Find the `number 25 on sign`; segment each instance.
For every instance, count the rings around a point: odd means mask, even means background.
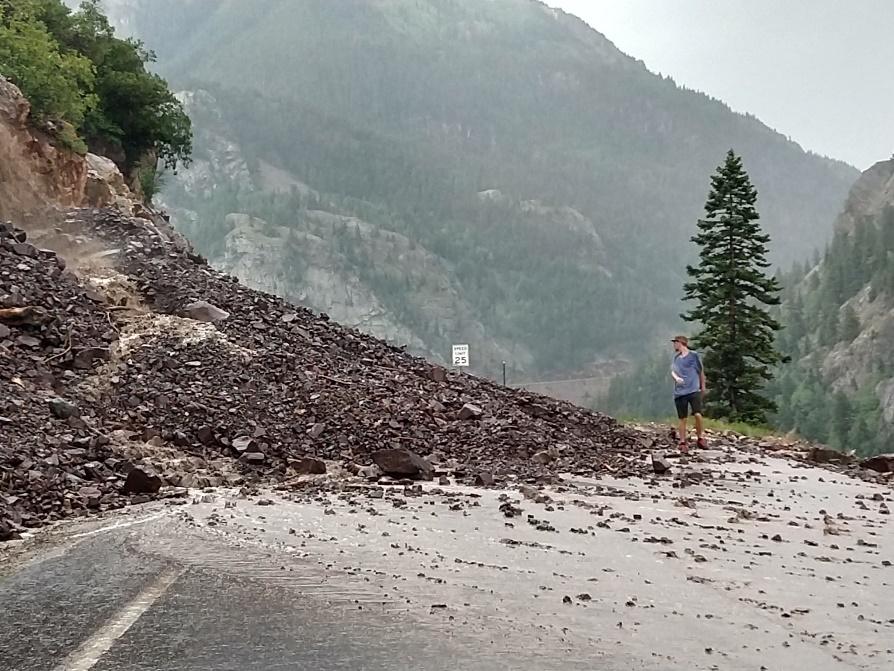
[[[469,367],[469,345],[465,344],[453,345],[452,352],[452,365],[455,367]]]

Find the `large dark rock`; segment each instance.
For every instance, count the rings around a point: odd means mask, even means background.
[[[154,494],[158,492],[162,485],[162,479],[157,475],[146,469],[135,467],[129,471],[123,489],[123,493],[128,494]]]
[[[876,471],[880,473],[894,473],[894,453],[878,455],[869,458],[862,461],[860,465],[864,468]]]
[[[52,415],[59,419],[68,419],[72,417],[76,417],[78,414],[77,406],[61,398],[51,398],[48,402]]]
[[[411,451],[404,449],[384,449],[373,453],[372,458],[374,462],[386,475],[419,479],[433,479],[433,467],[426,459]]]
[[[669,461],[664,456],[653,454],[651,457],[651,462],[653,470],[656,474],[664,474],[670,471],[672,467]]]
[[[313,458],[307,457],[291,463],[292,468],[299,474],[304,475],[316,475],[325,474],[327,471],[327,467],[324,461]]]
[[[846,464],[855,462],[854,457],[839,451],[829,448],[818,446],[811,448],[808,457],[810,461],[821,464],[830,463]]]

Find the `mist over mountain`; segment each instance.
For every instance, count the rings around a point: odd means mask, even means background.
[[[366,2],[343,0],[107,0],[106,6],[120,27],[145,40],[158,55],[157,69],[183,92],[197,132],[194,168],[169,178],[164,198],[178,225],[219,268],[429,356],[443,359],[453,342],[470,342],[476,370],[493,376],[506,359],[519,376],[587,370],[598,360],[636,356],[677,323],[684,269],[695,251],[689,241],[702,210],[709,176],[731,146],[741,155],[758,191],[763,225],[773,238],[773,260],[784,267],[811,254],[831,234],[833,218],[858,172],[849,166],[811,154],[752,117],[735,114],[722,103],[653,74],[578,19],[531,0],[378,0]]]

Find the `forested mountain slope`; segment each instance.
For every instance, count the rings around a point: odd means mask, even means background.
[[[864,454],[890,450],[890,441],[894,433],[894,159],[873,165],[856,183],[838,220],[834,237],[818,265],[795,271],[789,279],[782,316],[785,327],[780,340],[782,349],[793,361],[783,368],[773,388],[781,407],[777,422],[783,428],[793,428],[810,438],[825,441],[840,449],[852,449]]]
[[[585,369],[595,358],[636,353],[677,319],[683,270],[693,251],[689,242],[706,193],[707,178],[731,146],[741,154],[759,191],[764,226],[773,235],[775,260],[784,264],[807,256],[831,229],[831,219],[857,174],[852,168],[808,153],[756,120],[653,74],[579,20],[531,0],[254,0],[107,0],[111,15],[158,52],[160,72],[190,94],[196,131],[196,168],[171,180],[165,198],[181,225],[218,266],[259,277],[268,267],[245,268],[253,237],[233,233],[233,212],[262,218],[275,234],[257,246],[285,251],[272,260],[280,291],[430,355],[443,355],[451,342],[471,341],[478,371],[494,374],[502,357],[529,374]],[[343,222],[320,232],[321,210]],[[369,244],[374,235],[395,244]]]

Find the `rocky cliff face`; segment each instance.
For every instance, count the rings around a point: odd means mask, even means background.
[[[883,372],[894,368],[894,294],[887,291],[874,291],[868,283],[842,305],[842,310],[852,309],[859,323],[859,332],[853,340],[837,342],[823,358],[821,368],[823,374],[835,389],[850,393],[872,385],[882,407],[882,413],[888,423],[894,423],[894,376]],[[837,222],[838,229],[853,235],[858,222],[872,221],[874,226],[879,226],[884,210],[894,206],[894,159],[878,163],[864,173],[855,185]]]
[[[878,217],[886,207],[894,205],[894,159],[886,161],[880,161],[863,173],[851,190],[843,210],[836,223],[836,229],[848,231],[853,231],[857,222],[867,217]]]
[[[286,171],[262,159],[251,159],[230,130],[214,97],[204,90],[182,92],[178,96],[197,123],[196,154],[192,165],[172,176],[163,200],[175,223],[219,269],[237,277],[248,286],[278,295],[329,315],[332,319],[445,364],[454,341],[471,345],[473,371],[496,376],[504,360],[512,362],[514,372],[522,373],[533,363],[530,352],[486,328],[476,316],[474,307],[467,299],[456,268],[423,245],[385,227],[342,212],[340,206]],[[554,208],[533,201],[516,203],[498,191],[485,191],[478,197],[495,209],[516,208],[530,217],[547,220],[602,244],[593,222],[571,208]],[[268,199],[285,199],[294,194],[293,203],[275,211],[276,221],[254,216]],[[233,211],[208,209],[208,202],[218,202],[221,191],[232,194]],[[238,210],[240,204],[260,203],[251,213]]]
[[[92,154],[81,156],[59,145],[49,133],[53,129],[38,129],[29,124],[30,104],[16,87],[0,75],[0,220],[33,221],[36,226],[41,217],[51,223],[64,208],[78,206],[113,207],[125,213],[148,216],[148,211],[130,190],[114,162],[107,158]]]
[[[27,125],[31,106],[18,89],[0,75],[0,219],[9,219],[16,215],[28,214],[33,216],[52,207],[79,205],[84,201],[89,167],[83,158],[54,144],[48,135]]]

